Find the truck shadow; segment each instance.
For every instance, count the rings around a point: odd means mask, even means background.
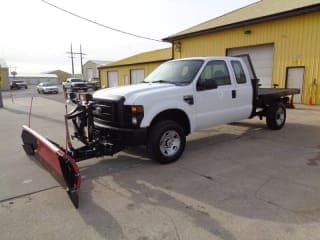
[[[289,123],[280,131],[270,131],[266,129],[264,123],[252,123],[242,122],[223,126],[227,128],[242,128],[242,133],[223,133],[215,128],[211,129],[207,135],[202,135],[197,138],[188,140],[187,150],[183,156],[178,162],[167,165],[160,165],[150,160],[143,147],[129,149],[112,157],[84,162],[79,164],[81,173],[84,178],[83,187],[80,191],[80,204],[79,213],[86,223],[91,226],[103,237],[107,236],[111,239],[126,239],[126,232],[130,227],[125,223],[127,230],[124,232],[122,220],[118,220],[117,211],[112,210],[112,204],[103,203],[103,201],[109,202],[108,196],[100,196],[103,200],[97,200],[96,186],[106,189],[106,193],[111,191],[113,196],[110,202],[116,203],[115,195],[127,200],[120,213],[131,215],[146,208],[152,208],[154,213],[144,215],[151,220],[157,215],[166,214],[166,220],[172,225],[172,231],[169,239],[181,239],[178,232],[184,230],[174,222],[182,222],[181,217],[190,220],[195,228],[200,229],[222,239],[236,239],[226,223],[228,217],[240,219],[258,219],[287,224],[303,224],[317,221],[320,215],[297,215],[292,209],[285,209],[273,203],[256,197],[258,193],[270,179],[263,180],[262,184],[245,193],[232,189],[232,182],[227,186],[221,183],[217,177],[204,174],[198,169],[212,169],[219,165],[223,160],[214,158],[204,162],[202,157],[210,158],[212,152],[228,147],[232,143],[236,143],[250,151],[254,142],[258,139],[273,142],[290,140],[290,144],[311,148],[319,146],[320,136],[314,133],[320,133],[320,127]],[[233,157],[231,152],[226,160],[225,171],[231,170],[236,165],[244,168],[246,163],[246,157],[237,154]],[[304,169],[313,167],[308,165],[314,157],[298,164]],[[199,168],[194,168],[196,162],[204,165]],[[283,153],[283,157],[291,157],[288,151]],[[129,195],[122,195],[120,191],[127,191]],[[142,234],[140,239],[150,239]],[[317,205],[309,207],[317,210]],[[141,228],[149,228],[140,224]],[[283,159],[278,159],[280,165]],[[204,153],[198,155],[197,151]],[[277,168],[277,164],[271,167]],[[239,185],[235,184],[234,189]],[[116,186],[111,185],[115,182]]]

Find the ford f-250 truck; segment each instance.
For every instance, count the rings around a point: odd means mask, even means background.
[[[22,136],[24,144],[24,148],[28,154],[36,154],[59,175],[64,179],[69,190],[69,195],[77,207],[77,195],[73,194],[80,186],[79,171],[75,162],[94,157],[113,154],[120,151],[128,146],[137,145],[146,145],[151,157],[161,163],[169,163],[179,159],[185,149],[186,141],[186,136],[198,130],[257,116],[261,119],[266,118],[267,128],[274,130],[279,130],[284,126],[286,119],[286,105],[290,104],[290,95],[299,93],[299,89],[260,88],[253,69],[247,66],[250,59],[245,59],[230,57],[200,57],[184,59],[172,60],[161,65],[146,78],[143,83],[135,85],[104,89],[97,91],[93,95],[87,94],[82,94],[80,100],[71,97],[72,101],[78,105],[66,115],[66,120],[72,120],[75,130],[74,137],[82,142],[83,146],[79,148],[74,148],[68,139],[67,150],[50,140],[46,140],[30,128],[24,126]],[[48,157],[47,152],[54,152]]]
[[[62,82],[63,91],[67,92],[66,91],[68,90],[71,91],[87,91],[89,88],[88,83],[83,80],[79,78],[69,78],[64,82]]]

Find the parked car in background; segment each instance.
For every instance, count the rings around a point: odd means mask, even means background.
[[[48,82],[43,82],[37,85],[37,91],[39,94],[52,93],[58,94],[59,92],[58,86],[55,84]]]
[[[63,87],[64,92],[65,91],[69,90],[73,92],[74,91],[87,91],[89,87],[87,82],[79,78],[69,78],[64,82],[62,83]]]
[[[13,80],[10,84],[10,89],[27,89],[28,87],[26,82],[21,80]]]

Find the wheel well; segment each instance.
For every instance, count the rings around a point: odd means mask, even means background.
[[[170,120],[174,121],[178,123],[182,126],[186,133],[187,136],[190,132],[190,123],[189,119],[187,115],[184,111],[177,109],[170,109],[162,112],[157,115],[156,115],[152,121],[150,126],[154,126],[152,125],[162,120]]]

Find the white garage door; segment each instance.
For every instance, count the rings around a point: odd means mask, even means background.
[[[89,81],[92,80],[93,76],[93,69],[92,68],[88,68],[87,70],[87,74],[85,75],[87,75],[87,79],[85,80]]]
[[[142,82],[144,79],[144,70],[142,69],[134,69],[136,70],[131,70],[131,84],[136,84]]]
[[[108,81],[108,87],[114,87],[118,86],[118,72],[116,71],[109,71],[107,75]]]
[[[229,56],[249,55],[252,62],[252,64],[255,70],[256,75],[260,80],[260,84],[264,87],[272,87],[272,78],[273,58],[274,48],[273,44],[267,44],[269,45],[254,46],[250,47],[236,48],[228,49],[227,54]]]
[[[287,87],[290,88],[296,88],[300,89],[300,94],[298,94],[294,95],[293,102],[296,103],[301,103],[302,92],[304,77],[304,67],[291,67],[287,69]]]

